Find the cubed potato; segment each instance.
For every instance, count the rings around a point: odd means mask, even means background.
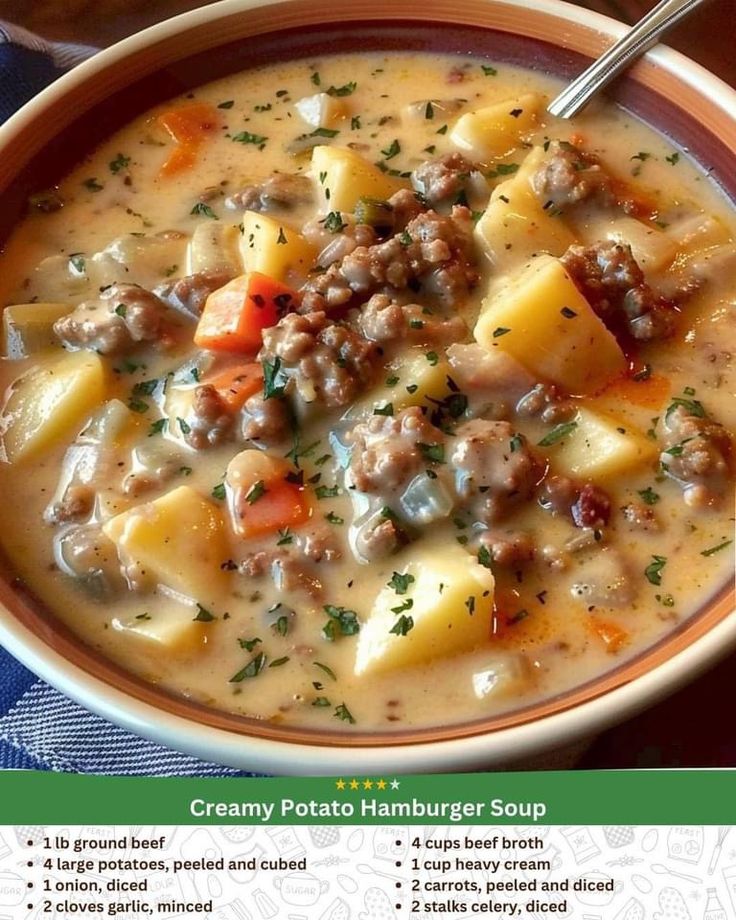
[[[353,212],[359,198],[364,197],[382,200],[387,199],[403,186],[402,183],[384,173],[374,165],[349,148],[322,145],[314,148],[311,163],[311,173],[319,189],[322,210]]]
[[[519,147],[521,140],[537,128],[544,105],[543,97],[535,93],[529,93],[464,114],[460,117],[451,131],[450,140],[458,149],[474,158],[485,162],[506,157]]]
[[[115,617],[112,621],[113,629],[139,638],[150,644],[153,650],[178,654],[192,652],[205,647],[208,628],[207,624],[196,620],[196,609],[192,605],[180,604],[167,599],[165,607],[157,603],[155,611],[130,617]]]
[[[60,343],[53,330],[53,322],[72,311],[73,305],[66,303],[28,303],[10,305],[3,311],[4,347],[6,356],[13,359],[25,357],[53,347],[59,347]]]
[[[497,651],[476,656],[470,663],[473,670],[471,681],[473,692],[477,699],[494,699],[519,698],[528,692],[534,681],[534,674],[532,666],[527,656],[518,652]]]
[[[557,472],[579,478],[600,481],[642,468],[653,463],[658,455],[658,449],[655,443],[629,424],[611,415],[582,406],[572,420],[576,424],[565,437],[546,449],[553,469]]]
[[[594,393],[627,369],[626,359],[615,338],[593,311],[557,258],[541,255],[485,300],[474,332],[476,340],[489,350],[498,349],[509,353],[540,379],[556,383],[569,393],[576,395]]]
[[[490,641],[494,583],[493,574],[458,544],[427,542],[416,544],[396,559],[396,571],[413,576],[414,580],[404,595],[397,595],[393,587],[387,585],[379,592],[368,619],[361,628],[356,651],[355,674],[360,675],[402,669],[479,647]],[[402,615],[413,619],[413,626],[404,636],[390,632]],[[412,606],[398,613],[393,610],[410,600]]]
[[[3,445],[8,462],[18,462],[54,445],[76,431],[93,409],[102,402],[105,396],[106,376],[102,361],[96,353],[83,351],[69,354],[50,362],[34,366],[15,383],[5,404],[0,422],[3,432]]]
[[[395,366],[388,367],[382,377],[384,382],[371,390],[348,410],[346,418],[359,418],[373,414],[374,409],[391,404],[395,414],[405,408],[424,404],[428,399],[441,400],[449,393],[448,377],[451,373],[450,365],[444,357],[440,358],[433,365],[426,356],[432,349],[410,349]],[[386,384],[386,380],[392,381],[392,385]]]
[[[242,274],[243,264],[239,249],[241,236],[237,227],[208,219],[198,224],[192,236],[187,253],[187,271],[180,274],[192,274],[205,271],[228,271],[234,276]]]
[[[184,598],[207,605],[216,601],[225,576],[221,567],[228,554],[222,518],[218,509],[189,486],[180,486],[150,503],[140,505],[112,518],[103,525],[103,531],[116,545],[122,563],[136,565],[153,587],[163,586]]]
[[[304,122],[313,128],[325,127],[330,128],[338,121],[346,117],[350,108],[345,99],[323,92],[299,99],[294,105],[295,109]]]
[[[293,228],[269,216],[252,211],[246,211],[243,218],[243,230],[240,240],[240,251],[245,272],[257,271],[277,280],[295,285],[304,280],[315,262],[317,250]]]
[[[669,234],[650,223],[645,223],[628,216],[612,216],[606,215],[589,225],[586,236],[592,240],[607,240],[630,245],[634,257],[644,272],[658,271],[671,263],[678,249],[677,241]]]
[[[474,228],[476,240],[496,271],[506,271],[540,253],[547,253],[559,257],[576,239],[562,215],[544,207],[533,190],[530,182],[531,176],[544,159],[543,149],[539,146],[530,152],[519,170],[513,177],[497,186],[493,192],[488,206]]]

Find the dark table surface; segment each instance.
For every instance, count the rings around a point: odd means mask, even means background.
[[[601,735],[578,764],[585,768],[736,766],[736,736],[730,714],[730,703],[736,696],[736,656],[732,656],[712,671],[663,703]],[[162,19],[205,4],[196,0],[33,0],[0,0],[0,16],[54,39],[106,45]],[[668,43],[705,66],[730,84],[736,87],[736,0],[712,0],[708,5],[670,33]],[[579,4],[632,24],[654,5],[650,0],[587,0]]]

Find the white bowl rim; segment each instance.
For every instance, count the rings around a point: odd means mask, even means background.
[[[736,642],[736,610],[690,646],[634,680],[582,704],[529,723],[457,739],[383,747],[357,746],[335,748],[281,741],[230,732],[162,711],[121,691],[72,664],[0,606],[0,643],[17,659],[60,692],[105,719],[154,742],[232,768],[257,772],[311,775],[349,773],[368,775],[475,770],[512,763],[517,766],[533,755],[560,748],[580,738],[606,729],[669,695],[724,657]],[[221,0],[150,27],[97,54],[46,88],[0,127],[0,148],[11,136],[37,120],[72,89],[89,81],[98,71],[178,31],[242,11],[262,7],[298,5],[299,0]],[[736,117],[736,92],[723,81],[680,53],[662,45],[649,51],[646,58],[700,92],[732,118]],[[626,26],[601,14],[558,0],[491,0],[496,5],[534,10],[590,28],[615,40],[627,31]]]

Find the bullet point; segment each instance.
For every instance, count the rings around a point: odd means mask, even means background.
[[[395,887],[398,889],[400,889],[402,886],[401,882],[396,882]]]
[[[31,889],[34,887],[32,882],[28,882],[27,884],[27,888],[30,889]]]
[[[395,906],[396,909],[400,909],[401,908],[401,904],[400,903],[396,903]]]
[[[34,864],[33,861],[28,861],[27,864],[28,868],[33,867]]]
[[[400,861],[396,861],[395,864],[396,868],[401,867],[402,863]],[[30,866],[30,863],[29,864]]]
[[[32,910],[33,908],[33,904],[30,903],[26,905],[28,910]]]
[[[27,843],[28,846],[30,847],[34,845],[34,843],[32,840],[28,840]]]
[[[400,840],[395,841],[395,847],[401,847],[402,845],[402,841]]]

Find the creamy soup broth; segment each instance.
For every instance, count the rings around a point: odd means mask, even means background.
[[[211,706],[276,723],[325,729],[395,730],[482,718],[550,698],[602,674],[674,630],[729,578],[733,568],[733,487],[729,433],[736,427],[734,214],[714,184],[673,144],[612,105],[600,105],[568,124],[543,113],[558,84],[542,74],[484,61],[417,54],[362,54],[272,65],[219,80],[143,114],[92,153],[53,191],[36,195],[0,259],[0,296],[4,304],[59,304],[52,320],[7,319],[2,374],[6,460],[0,468],[5,520],[0,540],[20,576],[88,645],[149,681]],[[194,346],[204,300],[255,265],[282,284],[278,333],[249,349]],[[574,355],[559,375],[532,342],[527,362],[514,305],[544,276],[540,303],[555,299],[561,322],[580,323],[589,306],[595,331],[578,343],[546,333],[545,349]],[[196,390],[246,364],[269,376],[243,407],[215,387],[215,411]],[[71,392],[78,374],[90,373],[77,406],[21,395],[30,374]],[[306,334],[306,366],[288,323],[297,302],[305,318],[327,312]],[[364,158],[369,174],[341,180],[329,150]],[[385,253],[359,255],[392,239],[415,257],[393,265]],[[284,492],[281,526],[254,533],[274,500]],[[131,284],[158,295],[142,309]],[[68,355],[98,363],[58,370]],[[349,200],[351,181],[368,190],[359,204]],[[252,451],[276,460],[269,468],[253,464]],[[23,431],[19,416],[35,412],[31,433]],[[197,274],[202,289],[174,284]],[[499,104],[497,116],[465,118]],[[391,197],[405,187],[416,205]],[[586,301],[565,300],[570,283]],[[273,225],[287,241],[266,239]]]

